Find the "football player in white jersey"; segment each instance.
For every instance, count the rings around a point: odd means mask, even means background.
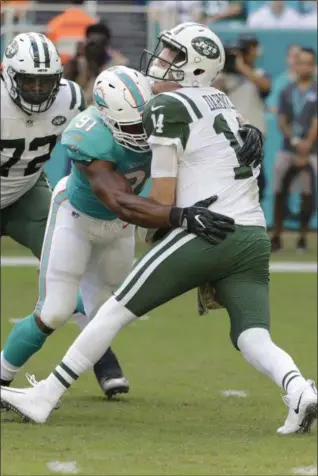
[[[224,66],[225,52],[220,39],[204,25],[186,22],[160,35],[158,48],[150,57],[144,72],[156,81],[167,81],[170,92],[157,95],[149,101],[143,115],[143,121],[153,153],[151,173],[152,177],[151,202],[157,216],[156,225],[163,228],[172,227],[140,260],[114,295],[100,308],[95,317],[76,340],[55,370],[47,379],[31,389],[1,389],[1,398],[8,407],[36,422],[45,422],[61,396],[80,375],[93,366],[121,329],[152,309],[194,288],[207,286],[220,305],[226,308],[230,318],[232,343],[252,366],[269,377],[286,392],[285,400],[289,407],[288,417],[278,432],[282,434],[309,431],[317,415],[317,391],[313,381],[306,381],[290,356],[272,341],[269,331],[269,262],[271,249],[263,213],[260,205],[257,181],[259,167],[247,165],[240,153],[241,145],[237,112],[226,95],[209,86]],[[138,215],[141,227],[156,223],[150,220],[149,200],[121,193],[116,196],[117,203],[132,217]],[[212,225],[215,212],[227,215],[235,219],[235,232],[227,234],[224,240],[218,241],[219,229],[213,234]],[[219,198],[208,205],[208,210],[211,214],[210,233],[206,228],[208,217],[190,204],[198,201],[207,206],[206,197],[215,193]],[[156,239],[157,231],[148,234]],[[171,82],[176,84],[172,93]]]
[[[51,153],[59,137],[73,118],[85,108],[83,91],[76,83],[62,79],[63,69],[57,49],[51,41],[41,34],[31,32],[17,35],[7,47],[3,56],[1,82],[1,236],[8,236],[20,244],[30,249],[39,260],[51,201],[51,192],[43,171],[44,163],[50,159]],[[7,352],[1,354],[1,385],[9,385],[21,365],[34,346],[41,347],[46,336],[37,325],[32,315],[15,325],[15,333],[23,336],[23,345],[18,345],[19,352]],[[128,391],[128,381],[123,376],[116,357],[111,351],[106,354],[95,369],[97,379],[104,382],[103,389],[108,396],[119,391]]]

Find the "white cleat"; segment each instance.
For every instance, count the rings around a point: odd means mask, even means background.
[[[31,374],[26,373],[25,376],[28,381],[32,387],[34,387],[40,383],[44,381],[43,380],[39,381],[37,381],[34,374],[31,375]],[[56,404],[54,409],[59,409],[62,405],[62,401],[60,398]]]
[[[46,388],[46,381],[41,381],[32,388],[20,389],[5,387],[1,387],[1,404],[9,410],[11,410],[21,416],[25,420],[37,423],[45,423],[58,402],[50,397]]]
[[[278,429],[277,433],[281,434],[302,433],[308,433],[317,417],[317,389],[314,382],[310,380],[307,380],[306,385],[302,388],[290,395],[283,396],[283,399],[289,408],[289,412],[286,420],[283,426]]]

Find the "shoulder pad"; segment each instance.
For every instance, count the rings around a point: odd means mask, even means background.
[[[92,107],[90,107],[76,116],[69,125],[62,135],[61,142],[67,149],[68,156],[74,160],[85,160],[94,159],[110,161],[115,161],[112,156],[112,152],[114,148],[114,139],[109,129],[104,124],[100,118],[92,113]]]
[[[64,85],[66,89],[67,87],[69,98],[69,109],[71,110],[80,111],[78,112],[84,111],[85,107],[85,100],[83,91],[81,87],[76,83],[70,80],[62,79],[61,82],[62,87]]]

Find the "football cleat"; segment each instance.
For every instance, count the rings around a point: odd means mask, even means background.
[[[9,387],[12,381],[8,381],[1,379],[0,380],[0,386],[7,387]],[[6,412],[8,411],[6,407],[2,405],[2,403],[0,400],[0,412]]]
[[[37,380],[36,381],[35,375],[33,375],[26,373],[25,376],[28,381],[32,387],[34,387],[43,381],[42,379],[39,383]],[[60,408],[62,404],[62,400],[60,399],[55,406],[55,409],[59,409]]]
[[[24,421],[31,421],[37,423],[45,423],[56,406],[57,400],[53,400],[46,387],[46,381],[41,381],[31,388],[21,389],[6,387],[1,387],[1,402],[3,406],[21,416]]]
[[[124,377],[119,377],[121,378],[102,378],[99,380],[99,384],[102,390],[108,398],[109,399],[110,399],[117,394],[119,394],[128,393],[130,388],[128,380]]]
[[[289,408],[289,412],[286,421],[282,427],[278,428],[277,433],[281,434],[300,433],[308,433],[317,417],[317,389],[314,382],[308,379],[305,386],[297,390],[297,391],[290,395],[283,396],[283,399]]]

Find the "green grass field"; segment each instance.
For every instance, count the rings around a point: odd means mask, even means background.
[[[197,317],[196,312],[195,293],[188,294],[150,313],[148,320],[143,320],[124,330],[113,344],[131,384],[131,393],[117,401],[109,402],[104,399],[91,373],[84,375],[74,386],[65,398],[62,408],[54,413],[47,425],[20,424],[18,417],[10,413],[2,415],[1,432],[1,472],[2,476],[17,475],[53,475],[47,464],[54,461],[69,462],[75,461],[80,475],[292,475],[293,468],[317,466],[317,439],[315,430],[311,435],[284,437],[276,436],[276,430],[284,421],[288,410],[280,398],[280,389],[265,377],[252,369],[231,346],[228,334],[228,320],[225,312],[217,311],[205,317]],[[272,334],[276,342],[292,354],[305,376],[317,379],[317,289],[316,273],[272,273],[271,281]],[[8,319],[23,316],[32,311],[37,291],[37,268],[16,268],[4,267],[2,271],[1,338],[3,343],[12,326]],[[46,347],[26,365],[24,371],[35,374],[38,379],[45,378],[59,361],[77,334],[77,326],[72,321],[49,338]],[[287,237],[288,248],[274,259],[316,261],[315,236],[311,237],[313,251],[301,258],[294,254],[295,234]],[[25,255],[25,251],[6,240],[2,248],[2,255],[10,256]],[[239,390],[247,393],[246,398],[226,397],[221,393],[226,390]],[[22,371],[16,381],[16,386],[28,386]]]

